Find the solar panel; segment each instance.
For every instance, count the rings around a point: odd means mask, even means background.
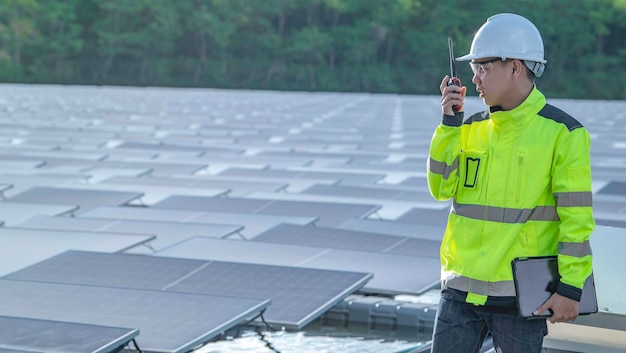
[[[145,142],[126,142],[118,146],[122,148],[133,149],[139,149],[154,150],[158,151],[162,150],[166,151],[187,152],[192,152],[200,154],[206,150],[215,150],[216,147],[201,146],[199,145],[195,146],[175,144],[143,143]],[[241,149],[235,152],[241,153],[245,150]],[[223,151],[223,149],[220,150]]]
[[[86,181],[85,177],[73,176],[65,176],[61,175],[57,176],[50,175],[46,176],[10,174],[0,175],[0,182],[4,183],[8,183],[12,185],[10,190],[3,191],[3,194],[9,197],[20,193],[36,186],[54,186],[69,182],[84,182]]]
[[[264,309],[269,305],[269,300],[223,297],[171,292],[130,289],[8,280],[0,280],[0,315],[37,319],[72,322],[105,326],[136,328],[140,330],[141,349],[153,352],[187,352],[202,343],[209,341],[223,332]]]
[[[240,233],[246,238],[252,238],[265,231],[279,224],[284,223],[303,225],[311,225],[319,220],[317,217],[291,216],[283,215],[261,214],[231,213],[211,212],[203,212],[188,220],[192,222],[213,223],[238,224],[243,225],[244,229]]]
[[[352,250],[377,252],[410,256],[421,256],[439,258],[440,241],[404,237],[360,231],[339,230],[335,228],[313,227],[306,227],[284,224],[273,228],[251,240],[256,241],[283,244]]]
[[[333,226],[346,220],[352,218],[364,218],[370,216],[381,208],[377,205],[368,205],[352,203],[346,203],[342,204],[329,202],[303,201],[292,201],[283,200],[279,201],[275,201],[263,208],[259,213],[266,214],[303,215],[314,215],[320,217],[316,224],[322,226]]]
[[[447,224],[448,218],[450,212],[449,207],[445,207],[445,204],[440,204],[446,208],[435,209],[414,208],[410,210],[404,214],[396,218],[397,221],[431,225],[443,225]]]
[[[133,204],[146,205],[151,205],[172,195],[178,194],[185,195],[200,195],[208,197],[214,197],[223,196],[228,193],[228,189],[204,189],[180,187],[175,187],[157,186],[141,184],[125,184],[103,183],[92,183],[90,184],[73,184],[65,185],[66,188],[87,192],[115,192],[119,190],[127,190],[125,191],[141,194],[141,199],[138,198]]]
[[[439,258],[418,257],[347,250],[340,250],[334,249],[324,253],[301,264],[301,266],[323,269],[333,269],[347,271],[361,271],[373,273],[375,277],[360,291],[367,293],[388,295],[407,294],[419,295],[438,285],[440,280],[440,262]]]
[[[3,277],[7,279],[74,284],[153,290],[162,290],[202,267],[207,265],[207,261],[190,259],[164,259],[157,257],[142,255],[114,254],[95,252],[89,252],[70,250],[49,258]]]
[[[354,272],[287,267],[254,265],[248,264],[220,262],[214,262],[172,286],[168,290],[187,292],[243,297],[260,297],[272,299],[272,305],[264,315],[266,321],[291,329],[300,329],[336,304],[343,298],[359,289],[370,279],[372,275],[359,272]]]
[[[603,188],[597,192],[600,194],[615,195],[621,195],[626,196],[626,182],[616,181],[611,181],[606,185]]]
[[[83,216],[91,218],[101,218],[125,220],[139,220],[150,221],[156,219],[173,222],[232,225],[237,225],[245,227],[239,232],[245,237],[253,237],[260,233],[281,223],[289,223],[303,225],[310,225],[318,220],[314,217],[304,217],[280,215],[251,214],[241,213],[200,212],[157,208],[152,207],[148,208],[130,207],[101,207],[82,214]]]
[[[421,192],[413,191],[388,188],[381,186],[377,187],[369,186],[354,186],[338,185],[334,186],[322,185],[315,185],[303,191],[302,193],[313,194],[337,196],[353,197],[357,197],[373,199],[381,199],[403,201],[413,201],[432,202],[433,199],[428,192]]]
[[[30,352],[37,351],[51,353],[59,352],[72,353],[102,353],[111,352],[126,345],[139,334],[139,330],[135,329],[82,324],[56,321],[31,319],[15,317],[0,316],[0,353],[17,349]]]
[[[626,237],[624,237],[625,230],[621,228],[602,226],[597,226],[590,238],[591,248],[593,252],[593,267],[597,298],[600,310],[598,314],[579,317],[575,322],[585,325],[601,327],[624,331],[626,327],[626,303],[623,296],[624,291],[623,270],[626,264],[622,249],[626,248]]]
[[[112,207],[102,206],[81,214],[80,217],[125,220],[155,220],[177,222],[184,222],[189,219],[202,213],[198,211],[177,210],[169,209],[161,209],[153,207]]]
[[[385,174],[347,173],[336,172],[314,171],[285,170],[277,169],[262,169],[258,170],[254,169],[238,168],[230,168],[222,172],[218,173],[218,175],[225,176],[245,176],[268,177],[272,178],[276,177],[281,178],[292,178],[296,179],[300,178],[311,179],[339,179],[343,183],[349,182],[354,184],[369,183],[375,183],[385,177]]]
[[[613,227],[626,228],[626,220],[623,213],[610,212],[606,212],[594,211],[594,217],[596,224],[600,225]]]
[[[440,253],[441,241],[412,238],[407,238],[402,242],[391,248],[386,249],[385,253],[412,256],[427,257],[439,259],[440,257]]]
[[[626,213],[626,198],[621,202],[608,201],[600,200],[596,197],[594,197],[593,202],[593,212],[601,212]]]
[[[153,235],[157,238],[150,241],[150,248],[158,250],[179,242],[193,236],[201,236],[221,238],[232,236],[243,229],[243,226],[232,225],[210,224],[201,223],[129,220],[121,220],[78,217],[62,217],[36,216],[14,227],[26,228],[87,231],[113,233],[140,234]],[[127,251],[135,252],[140,251],[144,253],[151,252],[148,248],[136,248]]]
[[[288,152],[283,152],[277,151],[267,150],[259,153],[258,155],[265,156],[295,156],[314,159],[321,158],[340,158],[352,161],[362,161],[366,162],[373,161],[380,161],[384,159],[384,156],[380,155],[361,155],[346,153],[337,152],[333,153],[327,152],[308,152],[304,151]]]
[[[78,212],[82,212],[98,206],[114,206],[126,204],[141,197],[142,193],[132,192],[122,192],[113,190],[109,191],[89,190],[79,190],[70,188],[52,187],[35,187],[13,196],[9,200],[13,202],[39,203],[46,204],[73,204],[79,206]]]
[[[365,272],[374,274],[374,278],[366,284],[362,290],[372,293],[393,294],[420,294],[439,282],[440,272],[440,264],[439,259],[370,252],[266,243],[251,241],[225,240],[196,237],[156,253],[157,256],[163,256],[237,262],[272,265],[290,266],[343,271]]]
[[[361,219],[350,219],[343,223],[336,226],[339,229],[371,232],[423,239],[427,239],[440,241],[442,239],[445,229],[446,224],[436,225],[425,225],[414,223],[385,220]]]
[[[278,191],[287,187],[287,183],[253,182],[220,181],[216,180],[205,180],[198,178],[184,177],[168,178],[136,178],[119,176],[104,180],[102,183],[123,184],[143,184],[163,186],[194,188],[221,189],[230,190],[228,196],[240,196],[255,191]]]
[[[342,249],[365,251],[382,252],[403,242],[405,238],[397,236],[381,234],[342,230],[336,228],[301,226],[281,224],[255,237],[253,240],[261,242],[284,244]]]
[[[410,186],[425,186],[427,185],[427,181],[425,177],[419,177],[411,176],[399,183],[399,185]]]
[[[215,198],[198,196],[182,195],[173,195],[154,204],[152,207],[157,208],[165,208],[186,210],[201,211],[233,212],[240,213],[254,213],[259,211],[265,206],[272,202],[268,200],[257,200],[241,198]]]
[[[327,195],[301,194],[291,193],[279,193],[255,192],[246,196],[247,198],[264,199],[270,199],[284,201],[288,201],[304,203],[311,202],[319,202],[341,204],[359,205],[364,206],[377,207],[376,214],[385,219],[394,219],[400,215],[407,212],[418,204],[424,208],[435,209],[439,210],[445,205],[436,201],[422,202],[414,202],[379,199],[374,199],[359,197],[346,197]]]
[[[306,201],[294,201],[263,199],[233,198],[215,198],[174,195],[152,206],[154,208],[162,208],[181,209],[201,211],[221,210],[221,212],[229,212],[266,214],[309,217],[318,217],[316,224],[322,226],[332,226],[351,218],[364,218],[376,212],[380,207],[376,205]]]
[[[2,249],[2,256],[0,256],[0,275],[4,275],[63,252],[70,249],[109,252],[123,251],[145,243],[152,240],[154,236],[131,234],[85,232],[29,229],[2,227],[0,231],[0,249]]]
[[[372,275],[358,272],[331,271],[301,268],[257,265],[229,262],[209,262],[200,260],[120,254],[93,253],[69,251],[5,277],[7,279],[128,288],[162,290],[188,293],[251,298],[269,298],[273,302],[264,315],[265,320],[271,324],[283,326],[289,329],[300,329],[335,304],[364,285]]]
[[[133,167],[129,166],[125,167],[103,167],[91,166],[87,167],[81,166],[64,166],[62,167],[55,167],[66,169],[70,171],[83,173],[89,175],[89,183],[97,183],[113,176],[121,176],[119,175],[127,176],[140,177],[150,175],[154,170],[147,168]]]
[[[158,160],[154,160],[150,161],[103,161],[93,165],[97,168],[109,169],[142,168],[150,171],[150,175],[157,176],[170,176],[176,174],[192,174],[206,168],[206,164],[202,163],[177,163],[176,161]]]
[[[42,215],[57,216],[69,214],[76,211],[78,207],[74,205],[49,204],[31,203],[25,203],[5,201],[0,202],[0,221],[4,222],[6,225],[10,226],[21,223],[37,215]]]
[[[176,257],[220,261],[283,266],[294,266],[304,263],[309,259],[320,255],[329,249],[322,248],[299,246],[235,240],[220,240],[209,238],[199,237],[195,237],[156,252],[154,256],[159,256]]]
[[[614,220],[608,219],[596,218],[595,221],[597,225],[600,225],[613,227],[626,228],[626,220]]]

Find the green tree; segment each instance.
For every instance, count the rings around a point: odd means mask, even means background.
[[[37,32],[45,34],[37,37],[29,51],[33,59],[32,66],[33,75],[39,80],[65,81],[73,79],[79,73],[74,69],[76,57],[83,47],[83,40],[81,36],[81,26],[77,21],[77,14],[76,9],[80,0],[66,0],[64,1],[42,1],[39,7],[36,18]]]
[[[2,45],[0,52],[0,65],[2,65],[2,70],[10,79],[19,79],[22,75],[23,69],[23,61],[22,52],[24,47],[36,41],[40,34],[37,30],[34,21],[34,17],[40,7],[36,0],[6,0],[0,2],[0,38]]]
[[[168,75],[168,63],[176,40],[180,34],[177,2],[166,0],[93,0],[98,8],[99,17],[93,24],[96,33],[97,49],[101,62],[95,74],[95,79],[106,81],[114,64],[116,64],[115,71],[117,78],[123,77],[134,78],[140,85],[165,79]]]
[[[233,39],[242,26],[246,25],[249,21],[253,3],[245,0],[194,0],[184,5],[185,21],[185,36],[190,48],[189,54],[194,60],[193,83],[211,83],[212,79],[223,83],[228,76],[229,68],[234,59],[229,51]],[[207,75],[213,77],[206,82]]]

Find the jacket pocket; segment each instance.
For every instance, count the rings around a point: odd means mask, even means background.
[[[523,244],[526,256],[539,256],[539,249],[537,231],[535,227],[532,223],[526,223],[522,231],[523,240]]]
[[[487,154],[486,152],[478,151],[464,151],[461,153],[460,166],[459,164],[460,176],[457,198],[462,202],[475,201],[479,200],[486,186]]]

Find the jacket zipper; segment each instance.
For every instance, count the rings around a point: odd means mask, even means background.
[[[521,192],[523,177],[523,167],[524,155],[520,154],[518,158],[518,183],[516,193],[516,201],[520,203]]]

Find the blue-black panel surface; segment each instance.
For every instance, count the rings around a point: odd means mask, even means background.
[[[106,326],[138,328],[140,332],[142,350],[154,352],[187,352],[198,345],[209,341],[228,329],[261,311],[269,305],[268,300],[223,297],[159,291],[129,289],[23,281],[1,279],[0,284],[0,315],[58,321],[65,321]]]
[[[54,353],[103,353],[110,352],[125,345],[139,334],[139,329],[113,327],[45,320],[30,319],[17,317],[0,316],[0,352],[7,352],[11,349],[18,349],[22,351]]]
[[[265,320],[273,324],[284,326],[289,329],[299,329],[320,315],[343,298],[359,289],[372,277],[368,273],[348,272],[300,268],[198,260],[138,255],[100,253],[69,251],[4,277],[5,279],[142,289],[150,289],[221,296],[271,299],[272,303],[264,315]]]
[[[174,195],[152,205],[153,208],[165,208],[200,211],[205,212],[209,211],[268,214],[291,216],[320,217],[316,224],[323,226],[334,226],[352,218],[364,218],[376,212],[380,207],[376,205],[350,204],[345,204],[325,202],[305,201],[264,200],[240,198],[219,198],[195,196]]]
[[[217,239],[196,237],[156,253],[156,255],[210,260],[231,261],[259,264],[291,266],[343,271],[350,271],[371,273],[375,276],[364,287],[362,291],[385,294],[420,294],[429,289],[439,282],[440,272],[440,261],[436,258],[399,255],[373,252],[279,244],[258,242]],[[287,260],[285,256],[295,254],[299,256],[290,256]]]
[[[253,238],[253,241],[284,244],[356,250],[367,251],[382,252],[402,242],[405,238],[397,236],[372,233],[352,231],[326,227],[308,226],[301,226],[285,224],[281,224]]]

